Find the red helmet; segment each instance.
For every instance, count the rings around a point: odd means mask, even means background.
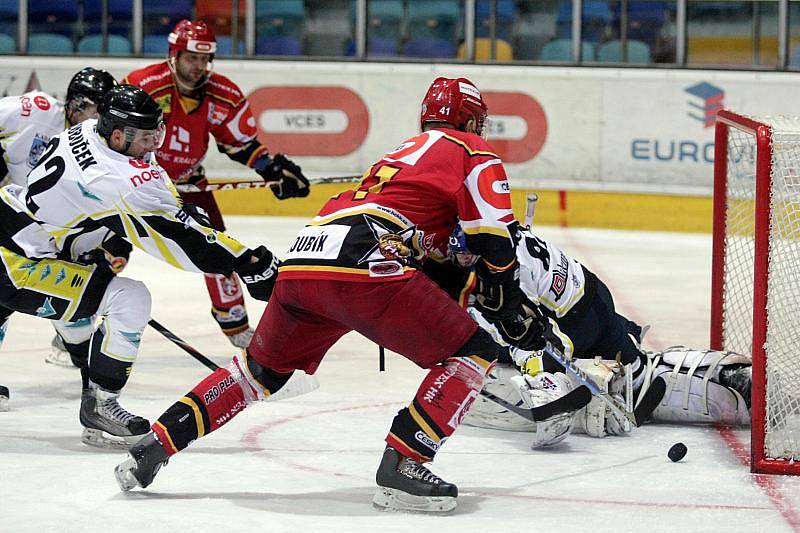
[[[483,129],[488,110],[477,87],[466,78],[449,78],[439,77],[432,83],[423,99],[420,120],[420,125],[424,126],[428,122],[444,122],[463,130],[470,119],[474,118],[476,123],[476,132],[480,135]]]
[[[168,37],[170,57],[177,57],[179,52],[185,51],[208,54],[212,55],[216,53],[217,46],[214,32],[207,25],[204,21],[192,21],[185,19],[178,23]]]

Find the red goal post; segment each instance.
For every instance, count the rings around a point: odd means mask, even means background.
[[[750,118],[723,109],[717,116],[715,139],[713,218],[711,329],[710,348],[753,354],[751,454],[751,471],[761,473],[800,474],[800,118],[780,117]]]

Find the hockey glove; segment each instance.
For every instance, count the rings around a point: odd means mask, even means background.
[[[309,181],[302,173],[301,168],[282,154],[277,154],[273,157],[263,156],[254,162],[254,170],[269,184],[274,195],[281,200],[296,197],[300,198],[308,196],[310,189]]]
[[[556,350],[563,353],[563,344],[554,331],[550,320],[542,314],[537,305],[525,298],[518,314],[510,318],[499,321],[496,326],[502,338],[511,345],[525,351],[541,351],[545,346],[546,342],[550,342]]]
[[[252,255],[247,258],[247,262],[238,266],[235,270],[239,275],[253,298],[264,301],[268,301],[272,293],[277,276],[280,262],[265,246],[260,246],[252,251]]]
[[[501,321],[511,319],[520,314],[523,301],[525,297],[519,286],[519,265],[516,264],[506,270],[497,272],[490,270],[484,261],[478,261],[475,269],[477,276],[477,285],[475,291],[475,306],[488,321],[496,325]]]
[[[208,213],[201,207],[197,205],[189,203],[185,203],[182,208],[184,212],[197,222],[199,224],[206,227],[214,229],[209,217]]]
[[[113,274],[117,274],[123,270],[127,264],[132,248],[128,242],[115,234],[111,234],[111,236],[102,242],[99,247],[83,253],[77,258],[77,262],[81,264],[88,265],[94,264],[109,271]]]

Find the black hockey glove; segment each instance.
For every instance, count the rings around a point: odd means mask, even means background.
[[[236,267],[235,270],[247,288],[251,296],[256,299],[264,301],[268,301],[272,293],[277,276],[280,262],[265,246],[260,246],[252,251],[252,255],[249,256],[244,263]],[[251,262],[254,257],[256,262]]]
[[[187,214],[199,224],[206,227],[214,229],[209,217],[208,213],[201,207],[197,205],[190,203],[184,203],[182,210]]]
[[[475,306],[487,320],[495,324],[503,320],[514,318],[521,313],[521,306],[525,297],[519,285],[519,265],[517,264],[503,271],[497,272],[490,270],[484,261],[478,261],[475,269],[477,276],[477,285],[475,291]]]
[[[310,189],[309,181],[302,173],[301,168],[282,154],[277,154],[273,157],[264,156],[256,160],[253,168],[270,186],[273,193],[280,200],[296,197],[300,198],[308,196]]]
[[[510,344],[525,351],[539,351],[545,347],[546,342],[550,342],[557,350],[563,353],[563,344],[558,336],[554,333],[551,322],[542,314],[537,305],[526,298],[524,302],[520,307],[520,312],[514,316],[495,323],[498,331],[503,339]]]
[[[98,248],[85,252],[77,257],[77,262],[81,264],[88,265],[94,264],[115,274],[121,272],[126,266],[132,250],[132,246],[126,241],[115,234],[109,232],[110,236],[103,241]]]

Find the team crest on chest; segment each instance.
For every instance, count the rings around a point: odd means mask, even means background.
[[[29,167],[33,168],[38,162],[44,152],[47,145],[49,141],[46,138],[36,134],[31,144],[27,162]]]

